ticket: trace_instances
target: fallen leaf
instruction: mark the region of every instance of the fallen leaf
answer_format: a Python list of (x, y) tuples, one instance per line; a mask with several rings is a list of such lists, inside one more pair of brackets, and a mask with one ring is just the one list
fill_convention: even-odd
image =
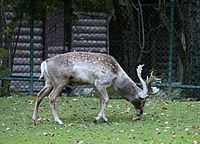
[(67, 126), (75, 126), (75, 124), (73, 123), (71, 123)]
[(122, 133), (126, 132), (124, 130), (120, 130), (121, 134)]
[(77, 139), (76, 144), (83, 144), (83, 141), (82, 140), (78, 140)]
[(158, 128), (154, 129), (157, 131), (157, 134), (160, 134), (161, 132)]
[(162, 113), (159, 115), (163, 116), (166, 114)]
[(165, 129), (162, 131), (167, 132), (167, 130)]
[(200, 129), (200, 126), (194, 125), (191, 127), (194, 129)]
[(10, 130), (9, 126), (7, 129), (6, 127), (6, 131), (9, 131)]
[(49, 133), (47, 132), (43, 132), (44, 137), (45, 136), (49, 135)]
[(130, 111), (130, 107), (128, 107), (125, 109), (125, 113), (129, 113)]
[(189, 130), (189, 128), (185, 128), (185, 130), (183, 131), (188, 132)]
[(162, 109), (162, 111), (166, 112), (168, 109), (167, 107), (163, 106)]
[(176, 133), (174, 132), (172, 132), (172, 137), (175, 138), (176, 137)]
[(167, 122), (166, 120), (165, 124), (169, 124), (168, 120)]
[(33, 100), (28, 100), (28, 104), (30, 104), (30, 106), (33, 102)]
[(106, 107), (111, 108), (112, 108), (112, 105), (109, 105)]
[(197, 141), (193, 141), (192, 144), (198, 144), (198, 142)]

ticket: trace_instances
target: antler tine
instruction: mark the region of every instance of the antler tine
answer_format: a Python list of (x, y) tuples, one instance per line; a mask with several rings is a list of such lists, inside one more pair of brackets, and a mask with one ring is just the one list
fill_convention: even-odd
[(140, 75), (141, 75), (142, 71), (142, 66), (143, 68), (144, 64), (140, 65), (138, 65), (137, 70), (137, 74)]
[(154, 71), (151, 71), (150, 76), (153, 76)]
[(146, 80), (147, 82), (149, 78), (147, 74)]

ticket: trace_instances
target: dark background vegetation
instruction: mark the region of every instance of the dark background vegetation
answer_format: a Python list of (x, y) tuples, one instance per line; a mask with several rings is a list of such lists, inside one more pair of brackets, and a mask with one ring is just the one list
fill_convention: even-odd
[[(170, 14), (172, 1), (166, 0), (94, 0), (71, 0), (67, 1), (55, 0), (38, 0), (34, 1), (28, 0), (9, 0), (0, 0), (0, 17), (1, 15), (0, 28), (0, 73), (2, 77), (10, 77), (12, 74), (12, 70), (13, 58), (16, 52), (17, 47), (13, 41), (13, 35), (17, 35), (18, 32), (16, 28), (20, 28), (23, 21), (29, 21), (33, 20), (40, 21), (44, 21), (48, 13), (55, 12), (59, 6), (64, 4), (66, 15), (66, 25), (70, 27), (70, 21), (77, 20), (76, 11), (105, 13), (111, 18), (109, 27), (110, 39), (110, 54), (114, 56), (132, 79), (136, 80), (135, 69), (138, 64), (144, 63), (147, 69), (144, 73), (144, 78), (150, 71), (154, 70), (157, 74), (163, 78), (163, 82), (167, 82), (168, 76), (169, 39), (171, 22), (174, 26), (173, 37), (172, 69), (173, 67), (172, 82), (184, 85), (199, 86), (200, 78), (200, 40), (200, 20), (200, 3), (196, 0), (173, 0), (174, 14), (173, 21), (170, 21)], [(200, 89), (189, 88), (185, 89), (181, 89), (180, 95), (186, 97), (191, 97), (196, 99), (200, 99)], [(9, 87), (10, 81), (2, 80), (1, 83), (1, 95), (4, 96), (9, 95)], [(7, 19), (6, 10), (12, 7), (13, 17), (12, 22), (8, 22)], [(66, 42), (71, 37), (70, 33), (66, 29)]]

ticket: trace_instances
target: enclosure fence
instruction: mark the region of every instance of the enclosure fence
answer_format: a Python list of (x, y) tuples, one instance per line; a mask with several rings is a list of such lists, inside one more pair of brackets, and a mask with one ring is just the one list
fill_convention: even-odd
[[(119, 49), (120, 43), (119, 45), (120, 40), (118, 28), (111, 15), (94, 12), (86, 12), (73, 9), (72, 0), (70, 6), (63, 0), (54, 11), (46, 14), (44, 20), (40, 21), (35, 21), (33, 15), (29, 21), (19, 20), (9, 40), (11, 44), (10, 48), (7, 47), (6, 37), (1, 38), (0, 63), (1, 70), (0, 73), (0, 81), (1, 87), (6, 82), (8, 82), (8, 90), (12, 93), (17, 93), (15, 92), (34, 94), (40, 90), (45, 83), (42, 81), (38, 81), (40, 74), (40, 63), (44, 60), (55, 55), (71, 51), (83, 51), (107, 53), (114, 56), (118, 61), (118, 57), (121, 53)], [(144, 79), (151, 71), (154, 71), (155, 75), (162, 78), (162, 82), (153, 84), (162, 90), (162, 94), (168, 97), (182, 97), (182, 91), (192, 90), (193, 91), (200, 90), (200, 80), (196, 84), (192, 83), (183, 83), (183, 77), (186, 77), (190, 74), (183, 74), (182, 63), (180, 59), (180, 54), (177, 47), (177, 41), (175, 37), (175, 29), (181, 27), (175, 11), (176, 6), (172, 0), (167, 8), (168, 9), (169, 25), (169, 29), (165, 28), (165, 24), (158, 13), (158, 6), (154, 4), (150, 4), (142, 5), (142, 11), (143, 17), (138, 18), (138, 11), (134, 11), (136, 19), (135, 21), (137, 31), (138, 39), (134, 40), (138, 47), (143, 49), (141, 60), (143, 64), (145, 64), (143, 75)], [(12, 9), (6, 9), (5, 15), (12, 22)], [(5, 67), (5, 54), (7, 57), (6, 59), (9, 66)], [(1, 24), (1, 26), (1, 34), (6, 29)], [(142, 37), (142, 29), (143, 31), (144, 37)], [(200, 99), (200, 95), (196, 98)], [(140, 8), (137, 4), (136, 7)], [(133, 80), (137, 82), (139, 80)]]

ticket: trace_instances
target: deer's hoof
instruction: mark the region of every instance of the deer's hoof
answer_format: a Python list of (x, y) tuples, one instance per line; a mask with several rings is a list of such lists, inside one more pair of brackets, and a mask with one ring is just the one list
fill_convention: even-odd
[(61, 126), (64, 126), (64, 123), (60, 123), (56, 122)]
[(108, 120), (104, 120), (104, 123), (109, 124), (110, 124), (112, 123)]
[(96, 119), (94, 119), (93, 123), (96, 124), (97, 124), (98, 120)]
[(64, 126), (64, 123), (60, 120), (59, 121), (55, 121), (61, 126)]
[(35, 126), (37, 123), (37, 122), (36, 118), (32, 118), (32, 121)]

